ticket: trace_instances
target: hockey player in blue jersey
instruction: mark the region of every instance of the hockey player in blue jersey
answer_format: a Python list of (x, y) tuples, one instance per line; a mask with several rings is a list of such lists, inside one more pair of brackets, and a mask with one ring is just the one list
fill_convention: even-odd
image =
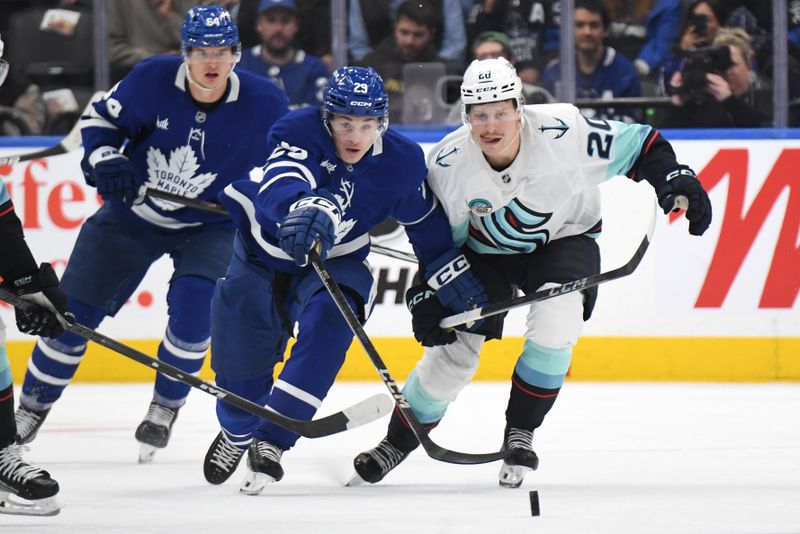
[[(528, 294), (600, 273), (600, 250), (595, 240), (602, 228), (599, 184), (620, 175), (651, 184), (665, 213), (672, 210), (677, 197), (686, 197), (690, 234), (702, 235), (711, 224), (712, 210), (708, 196), (691, 168), (678, 163), (672, 147), (658, 132), (647, 125), (588, 119), (570, 104), (523, 105), (521, 81), (507, 59), (475, 60), (465, 72), (461, 87), (464, 125), (434, 146), (428, 157), (428, 183), (444, 207), (455, 239), (494, 302), (512, 297), (518, 289)], [(532, 444), (533, 434), (557, 399), (571, 361), (572, 351), (585, 321), (590, 319), (597, 296), (597, 286), (532, 303), (527, 310), (525, 340), (512, 374), (503, 445), (508, 452), (499, 473), (500, 486), (518, 488), (527, 472), (537, 468), (539, 461)], [(415, 336), (426, 348), (403, 388), (404, 395), (421, 423), (435, 426), (477, 370), (483, 342), (502, 335), (504, 313), (486, 319), (476, 332), (448, 332), (438, 327), (441, 316), (430, 305), (430, 288), (423, 284), (410, 288), (405, 297), (412, 311)], [(396, 410), (390, 420), (387, 435), (377, 446), (355, 457), (356, 482), (379, 482), (420, 444)]]
[[(4, 181), (0, 180), (0, 279), (3, 289), (22, 297), (33, 309), (26, 311), (15, 309), (17, 327), (21, 332), (34, 335), (59, 336), (64, 330), (56, 312), (66, 314), (66, 297), (59, 288), (58, 278), (50, 265), (45, 263), (38, 267), (31, 252), (24, 239), (22, 224), (16, 214)], [(60, 509), (56, 496), (59, 491), (59, 484), (44, 470), (31, 466), (22, 459), (20, 447), (14, 444), (16, 431), (14, 412), (13, 379), (5, 346), (5, 325), (0, 317), (0, 514), (55, 515)], [(3, 59), (4, 43), (0, 38), (0, 86), (5, 80), (10, 65)]]
[[(239, 33), (226, 10), (217, 6), (200, 6), (188, 11), (182, 30), (183, 57), (157, 57), (143, 61), (95, 105), (91, 114), (82, 118), (82, 132), (85, 151), (81, 165), (88, 183), (96, 187), (105, 204), (83, 225), (63, 277), (62, 287), (69, 298), (69, 307), (80, 323), (95, 329), (106, 316), (114, 316), (138, 286), (151, 264), (167, 253), (175, 266), (167, 295), (169, 321), (157, 357), (189, 373), (198, 373), (210, 342), (210, 301), (216, 279), (223, 276), (232, 252), (234, 228), (229, 217), (208, 214), (154, 198), (139, 199), (141, 185), (203, 200), (213, 200), (225, 186), (266, 162), (268, 133), (274, 121), (288, 111), (286, 97), (268, 80), (249, 74), (232, 72), (240, 53)], [(18, 443), (30, 443), (51, 408), (73, 376), (86, 350), (86, 341), (69, 332), (55, 339), (39, 338), (29, 362), (17, 415)], [(156, 449), (166, 447), (176, 415), (188, 396), (189, 386), (157, 374), (154, 395), (146, 416), (135, 432), (141, 445), (140, 462), (150, 461)]]
[[(381, 79), (372, 68), (341, 67), (332, 75), (325, 90), (323, 110), (305, 109), (293, 111), (277, 122), (270, 133), (271, 153), (262, 180), (231, 183), (219, 198), (230, 211), (238, 230), (228, 275), (218, 282), (212, 303), (212, 363), (218, 385), (287, 416), (303, 420), (311, 419), (333, 384), (353, 335), (313, 269), (307, 263), (309, 250), (318, 242), (328, 267), (356, 314), (365, 322), (370, 312), (373, 281), (366, 259), (370, 246), (369, 229), (391, 215), (402, 224), (424, 265), (423, 275), (437, 289), (441, 305), (453, 310), (468, 309), (487, 300), (463, 255), (455, 250), (448, 222), (438, 202), (426, 186), (424, 157), (419, 145), (388, 129), (388, 98)], [(220, 484), (229, 478), (247, 449), (249, 470), (240, 491), (253, 495), (261, 492), (265, 484), (282, 479), (281, 455), (299, 439), (297, 435), (220, 401), (216, 410), (222, 429), (208, 449), (203, 471), (209, 483)], [(282, 356), (297, 323), (297, 340), (277, 380), (273, 381), (273, 369)]]

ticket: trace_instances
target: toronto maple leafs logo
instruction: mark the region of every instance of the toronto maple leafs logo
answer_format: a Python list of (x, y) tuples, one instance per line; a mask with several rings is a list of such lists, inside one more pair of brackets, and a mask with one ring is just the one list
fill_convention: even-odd
[[(189, 146), (181, 146), (171, 151), (168, 160), (158, 148), (150, 147), (147, 154), (147, 161), (148, 187), (172, 193), (189, 198), (197, 198), (217, 177), (217, 173), (204, 173), (195, 175), (199, 167), (194, 150)], [(185, 207), (184, 205), (150, 197), (151, 201), (159, 208), (166, 211), (173, 211)]]
[[(343, 215), (351, 205), (355, 191), (355, 187), (352, 181), (344, 179), (341, 180), (339, 190), (341, 194), (335, 193), (333, 194), (340, 206)], [(357, 222), (357, 219), (351, 219), (342, 220), (337, 229), (335, 244), (340, 243), (346, 235), (350, 232)]]

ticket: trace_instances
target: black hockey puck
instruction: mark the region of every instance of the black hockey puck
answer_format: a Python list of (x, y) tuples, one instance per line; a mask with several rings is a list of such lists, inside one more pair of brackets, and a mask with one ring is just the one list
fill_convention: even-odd
[(540, 516), (540, 511), (538, 491), (532, 489), (529, 494), (531, 513), (532, 516)]

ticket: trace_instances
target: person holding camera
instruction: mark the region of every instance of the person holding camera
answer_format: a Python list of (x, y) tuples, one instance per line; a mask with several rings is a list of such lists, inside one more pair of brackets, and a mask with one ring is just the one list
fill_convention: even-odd
[(682, 68), (673, 74), (669, 83), (669, 91), (675, 107), (669, 109), (658, 125), (663, 128), (678, 127), (762, 127), (772, 125), (772, 108), (771, 89), (768, 83), (760, 79), (752, 69), (753, 53), (749, 38), (745, 31), (738, 28), (720, 28), (712, 46), (685, 52), (686, 57)]

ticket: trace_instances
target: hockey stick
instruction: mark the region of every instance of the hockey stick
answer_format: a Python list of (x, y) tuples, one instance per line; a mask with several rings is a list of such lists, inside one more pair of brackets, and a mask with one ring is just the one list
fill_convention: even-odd
[[(190, 198), (160, 190), (143, 187), (143, 194), (147, 196), (182, 204), (188, 207), (199, 210), (220, 215), (228, 215), (228, 211), (222, 206), (216, 203)], [(379, 254), (417, 264), (417, 259), (415, 255), (410, 253), (400, 251), (372, 243), (371, 250)]]
[(30, 160), (50, 157), (60, 155), (77, 150), (82, 144), (81, 128), (80, 124), (82, 116), (88, 114), (92, 104), (105, 93), (100, 91), (93, 94), (89, 102), (82, 112), (78, 120), (67, 135), (57, 144), (48, 148), (37, 151), (19, 155), (0, 157), (0, 165), (11, 165)]
[[(655, 226), (657, 208), (654, 206), (646, 233), (634, 254), (627, 263), (615, 269), (562, 284), (556, 287), (541, 290), (525, 295), (509, 299), (491, 304), (465, 312), (446, 317), (440, 321), (439, 326), (443, 328), (450, 328), (502, 313), (534, 302), (541, 301), (579, 290), (587, 289), (600, 284), (627, 276), (635, 270), (641, 261), (652, 239)], [(685, 197), (679, 197), (676, 207), (685, 205)]]
[(366, 352), (393, 397), (400, 412), (419, 441), (429, 456), (440, 461), (457, 464), (478, 464), (492, 462), (502, 459), (507, 455), (505, 451), (482, 454), (463, 453), (443, 448), (432, 441), (418, 420), (403, 394), (351, 308), (348, 304), (342, 292), (328, 270), (315, 248), (310, 251), (309, 256), (310, 261), (344, 318)]
[[(284, 428), (307, 438), (317, 438), (349, 430), (375, 420), (389, 413), (393, 407), (389, 398), (384, 394), (377, 394), (339, 412), (316, 420), (306, 421), (296, 420), (277, 413), (226, 390), (185, 372), (180, 369), (143, 353), (76, 322), (66, 322), (66, 329), (88, 340), (108, 348), (126, 357), (151, 368), (163, 374), (209, 394), (251, 414), (274, 423)], [(0, 299), (14, 306), (24, 310), (32, 305), (22, 298), (0, 287)]]

